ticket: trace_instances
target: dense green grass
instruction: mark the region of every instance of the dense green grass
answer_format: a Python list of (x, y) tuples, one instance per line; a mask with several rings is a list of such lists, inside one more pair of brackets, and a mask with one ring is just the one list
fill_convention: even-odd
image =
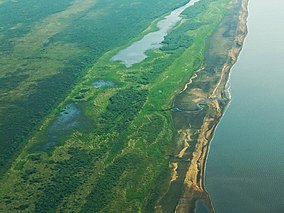
[[(110, 59), (120, 48), (108, 51), (93, 64), (64, 100), (49, 115), (34, 133), (28, 143), (19, 156), (13, 163), (12, 168), (4, 175), (5, 180), (0, 182), (1, 192), (0, 211), (4, 209), (14, 213), (18, 209), (24, 209), (29, 212), (37, 211), (42, 212), (67, 211), (85, 212), (153, 212), (167, 189), (170, 179), (169, 158), (175, 145), (173, 141), (176, 130), (172, 121), (171, 112), (165, 110), (171, 108), (174, 97), (182, 90), (194, 71), (203, 66), (204, 54), (206, 46), (206, 40), (214, 31), (224, 16), (229, 0), (217, 0), (213, 1), (201, 0), (200, 4), (191, 8), (183, 13), (184, 19), (165, 39), (163, 47), (158, 50), (149, 51), (149, 57), (144, 61), (129, 68)], [(80, 110), (94, 122), (94, 129), (84, 133), (75, 128), (56, 146), (46, 152), (33, 148), (40, 146), (42, 136), (67, 104), (75, 101), (80, 103)], [(118, 14), (129, 1), (120, 1), (121, 5), (117, 5), (116, 1), (111, 1), (107, 4), (102, 2), (94, 7), (119, 8), (114, 15), (118, 20)], [(107, 80), (115, 83), (115, 87), (96, 88), (91, 84), (98, 80)], [(128, 32), (125, 38), (136, 40), (154, 27), (145, 28), (146, 20), (142, 20), (145, 31), (138, 34)], [(148, 8), (149, 12), (148, 17), (155, 18), (160, 18), (161, 12)], [(129, 16), (140, 15), (144, 11), (128, 11)], [(53, 39), (59, 41), (66, 36), (63, 32)], [(131, 1), (130, 7), (138, 7), (140, 1)], [(117, 38), (111, 46), (124, 43)], [(156, 5), (160, 5), (163, 1), (157, 1)], [(74, 39), (70, 34), (70, 42)], [(49, 197), (53, 194), (54, 198)]]

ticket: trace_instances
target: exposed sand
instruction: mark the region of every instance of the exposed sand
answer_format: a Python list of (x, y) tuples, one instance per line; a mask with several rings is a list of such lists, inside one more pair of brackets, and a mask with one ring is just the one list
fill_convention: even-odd
[(191, 77), (189, 81), (185, 86), (184, 88), (181, 92), (181, 93), (185, 91), (193, 81), (193, 78), (194, 80), (197, 76), (198, 77), (197, 73), (205, 69), (203, 68), (200, 69), (196, 71), (195, 72), (192, 77)]
[[(205, 190), (203, 181), (204, 175), (204, 170), (208, 151), (208, 147), (214, 133), (215, 128), (219, 121), (222, 114), (222, 110), (219, 105), (217, 101), (211, 100), (209, 105), (217, 111), (216, 120), (209, 117), (205, 118), (200, 132), (197, 145), (195, 146), (195, 150), (184, 182), (185, 188), (183, 195), (178, 204), (175, 212), (179, 213), (188, 212), (192, 211), (192, 200), (198, 198), (204, 198), (205, 202), (208, 206), (211, 212), (214, 212), (212, 205), (209, 202), (208, 195)], [(236, 38), (235, 39), (235, 44), (229, 52), (230, 61), (224, 65), (221, 74), (220, 79), (213, 91), (209, 97), (212, 98), (222, 98), (226, 85), (228, 78), (229, 73), (231, 68), (237, 60), (239, 54), (242, 48), (243, 43), (247, 33), (247, 25), (246, 27), (248, 12), (247, 8), (248, 0), (242, 0), (242, 6), (241, 10), (239, 14), (239, 20)], [(212, 124), (210, 128), (210, 123)]]
[(178, 176), (177, 173), (177, 171), (176, 171), (178, 167), (178, 164), (176, 163), (171, 163), (172, 170), (172, 174), (170, 182), (171, 180), (171, 182), (176, 180)]
[[(178, 158), (183, 158), (186, 154), (187, 150), (191, 143), (191, 137), (194, 131), (198, 134), (197, 142), (192, 153), (188, 169), (187, 169), (183, 184), (183, 191), (176, 207), (175, 212), (179, 213), (188, 212), (193, 212), (195, 207), (195, 201), (202, 198), (211, 212), (214, 212), (209, 196), (204, 187), (204, 172), (209, 144), (213, 136), (215, 129), (223, 114), (224, 109), (224, 105), (220, 106), (220, 100), (228, 99), (226, 91), (226, 86), (229, 76), (230, 70), (237, 60), (247, 33), (247, 25), (246, 27), (248, 13), (247, 8), (249, 0), (232, 0), (231, 6), (241, 1), (242, 6), (241, 7), (238, 18), (237, 32), (234, 40), (234, 44), (228, 52), (229, 59), (223, 66), (221, 70), (218, 74), (219, 78), (209, 94), (204, 94), (203, 90), (199, 91), (197, 88), (193, 88), (187, 93), (191, 99), (192, 103), (196, 103), (203, 99), (207, 96), (209, 98), (206, 102), (206, 112), (200, 129), (193, 131), (192, 129), (184, 130), (179, 130), (179, 135), (182, 136), (183, 142), (183, 147), (179, 147), (179, 151), (177, 155)], [(175, 162), (171, 164), (173, 169), (172, 182), (178, 178), (177, 168), (179, 167), (179, 162)], [(186, 84), (182, 92), (186, 91), (195, 79), (199, 77), (197, 74), (194, 74), (187, 85)], [(202, 70), (201, 68), (198, 72)]]
[(189, 146), (191, 140), (190, 133), (191, 135), (190, 130), (189, 128), (188, 130), (184, 130), (179, 133), (182, 134), (183, 142), (183, 147), (180, 152), (179, 151), (178, 157), (181, 158), (184, 156), (185, 152)]

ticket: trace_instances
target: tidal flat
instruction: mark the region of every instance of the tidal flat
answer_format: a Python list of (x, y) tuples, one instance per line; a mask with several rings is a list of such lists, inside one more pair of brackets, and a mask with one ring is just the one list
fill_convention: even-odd
[(247, 12), (247, 5), (248, 1), (234, 1), (224, 18), (216, 30), (207, 40), (207, 47), (205, 52), (204, 67), (196, 71), (184, 89), (175, 99), (173, 109), (180, 109), (173, 111), (173, 116), (176, 128), (180, 131), (175, 139), (180, 142), (175, 154), (176, 157), (171, 160), (175, 170), (176, 176), (164, 198), (164, 212), (171, 212), (174, 210), (178, 212), (195, 212), (196, 201), (203, 201), (210, 212), (215, 212), (212, 203), (204, 185), (204, 174), (209, 144), (214, 134), (214, 132), (230, 100), (227, 83), (231, 68), (235, 63), (240, 52), (247, 32), (246, 26)]

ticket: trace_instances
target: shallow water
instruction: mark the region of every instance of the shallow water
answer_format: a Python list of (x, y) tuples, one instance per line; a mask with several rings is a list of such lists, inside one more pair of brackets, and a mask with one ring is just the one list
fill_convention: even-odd
[(96, 88), (101, 88), (114, 87), (115, 85), (116, 84), (112, 82), (107, 80), (98, 80), (92, 83), (92, 85)]
[(75, 128), (78, 124), (78, 122), (76, 118), (80, 115), (80, 111), (79, 110), (74, 103), (70, 103), (72, 104), (68, 104), (65, 108), (58, 116), (48, 128), (47, 133), (47, 140), (43, 147), (44, 151), (55, 145), (58, 143), (62, 135), (71, 130)]
[(284, 212), (284, 204), (283, 200), (284, 194), (284, 112), (284, 95), (283, 91), (284, 67), (283, 59), (284, 53), (283, 43), (284, 33), (284, 14), (282, 10), (284, 2), (280, 0), (265, 1), (261, 0), (251, 0), (249, 7), (249, 17), (248, 21), (249, 33), (238, 61), (232, 70), (231, 85), (232, 101), (218, 128), (214, 139), (211, 144), (206, 170), (206, 187), (211, 197), (216, 213), (237, 213), (241, 212), (260, 213), (277, 213)]
[(75, 130), (81, 130), (85, 129), (86, 131), (93, 127), (93, 125), (91, 121), (85, 116), (83, 114), (80, 109), (80, 108), (77, 103), (70, 103), (65, 107), (47, 129), (46, 138), (44, 141), (45, 142), (42, 148), (43, 150), (47, 150), (53, 146), (57, 145), (63, 137)]
[(167, 16), (162, 20), (157, 23), (158, 31), (155, 31), (150, 33), (146, 35), (140, 40), (136, 42), (133, 43), (133, 44), (117, 53), (113, 58), (112, 56), (112, 60), (117, 61), (121, 61), (126, 67), (130, 67), (134, 64), (141, 62), (145, 59), (147, 58), (146, 51), (152, 49), (157, 49), (159, 48), (163, 45), (161, 44), (164, 39), (164, 38), (173, 27), (182, 19), (180, 15), (184, 10), (198, 2), (200, 0), (190, 0), (187, 4), (183, 6), (172, 11), (170, 15)]
[(194, 208), (194, 213), (210, 213), (209, 209), (208, 209), (203, 200), (197, 200), (195, 206), (196, 204), (195, 210)]

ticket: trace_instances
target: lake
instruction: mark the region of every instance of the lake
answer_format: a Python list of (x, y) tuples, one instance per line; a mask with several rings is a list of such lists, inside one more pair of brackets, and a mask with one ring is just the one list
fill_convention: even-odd
[(200, 0), (190, 0), (188, 3), (174, 10), (167, 16), (157, 23), (158, 30), (147, 34), (140, 40), (135, 42), (128, 47), (122, 50), (115, 55), (111, 60), (117, 61), (121, 61), (126, 67), (130, 67), (134, 64), (141, 62), (147, 58), (146, 51), (148, 50), (161, 48), (164, 38), (173, 27), (175, 27), (178, 22), (182, 19), (181, 15), (183, 11), (192, 6)]
[(232, 101), (218, 127), (211, 145), (207, 162), (205, 183), (217, 213), (263, 212), (276, 213), (284, 212), (284, 111), (284, 95), (283, 91), (284, 83), (284, 49), (283, 45), (284, 31), (284, 15), (283, 10), (284, 2), (280, 0), (265, 1), (261, 0), (251, 0), (249, 4), (248, 35), (238, 61), (231, 71), (232, 75), (230, 80)]

